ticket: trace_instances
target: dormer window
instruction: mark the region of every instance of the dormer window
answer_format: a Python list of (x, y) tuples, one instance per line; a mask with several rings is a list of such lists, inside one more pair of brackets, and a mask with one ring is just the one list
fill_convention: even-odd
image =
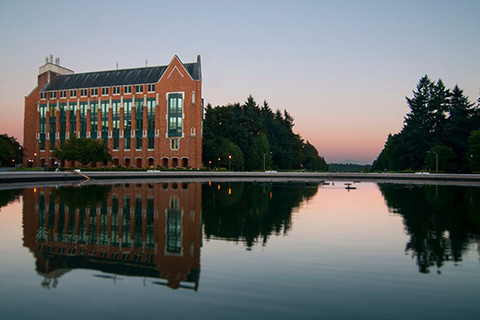
[(155, 85), (153, 84), (149, 84), (148, 87), (148, 92), (155, 92)]
[(135, 92), (138, 93), (143, 93), (143, 86), (141, 85), (136, 85), (135, 88)]
[(87, 95), (87, 89), (81, 89), (80, 91), (81, 97), (86, 97)]
[(77, 95), (77, 90), (70, 90), (70, 98), (75, 98)]
[(56, 99), (56, 95), (57, 97), (56, 92), (57, 91), (54, 91), (50, 92), (50, 99)]
[(98, 88), (92, 88), (91, 91), (91, 96), (97, 96), (98, 94)]
[(66, 90), (62, 90), (61, 92), (60, 90), (60, 97), (61, 99), (65, 99), (66, 97)]
[(116, 86), (118, 87), (113, 87), (113, 95), (119, 95), (120, 93), (120, 87)]
[(102, 87), (102, 95), (108, 95), (109, 93), (109, 88), (108, 87), (104, 87), (103, 89)]
[(132, 88), (131, 86), (125, 86), (124, 89), (124, 94), (131, 94)]

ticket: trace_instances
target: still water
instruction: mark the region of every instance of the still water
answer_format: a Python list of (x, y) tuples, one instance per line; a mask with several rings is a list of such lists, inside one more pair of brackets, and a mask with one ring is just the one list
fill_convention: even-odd
[(20, 190), (0, 190), (0, 319), (131, 319), (135, 318), (194, 319), (480, 319), (480, 260), (480, 188), (468, 187), (355, 183), (356, 190), (346, 190), (343, 182), (331, 182), (327, 184), (282, 182), (157, 182), (141, 184), (95, 185), (77, 187), (35, 188)]

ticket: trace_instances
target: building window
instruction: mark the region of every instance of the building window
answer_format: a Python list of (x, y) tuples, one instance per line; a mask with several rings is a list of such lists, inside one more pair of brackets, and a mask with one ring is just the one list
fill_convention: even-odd
[(143, 85), (136, 85), (135, 88), (135, 92), (138, 93), (143, 93)]
[(60, 97), (61, 99), (65, 99), (66, 97), (66, 90), (62, 90), (61, 92), (60, 90)]
[(109, 93), (109, 88), (107, 87), (103, 87), (102, 90), (102, 95), (108, 95)]
[(86, 97), (87, 95), (87, 89), (81, 89), (80, 92), (81, 97)]
[(46, 127), (46, 122), (47, 106), (46, 104), (41, 104), (40, 107), (40, 138), (39, 136), (40, 142), (40, 150), (45, 150)]
[(80, 137), (82, 138), (86, 138), (87, 126), (87, 109), (88, 103), (86, 102), (81, 102), (80, 105), (79, 109), (80, 111)]
[(77, 95), (77, 90), (70, 90), (70, 98), (75, 98)]
[(56, 95), (57, 96), (55, 91), (51, 91), (53, 92), (50, 92), (50, 99), (56, 99)]
[[(130, 149), (131, 139), (131, 113), (132, 101), (130, 100), (124, 100), (124, 105), (123, 109), (124, 115), (124, 149), (128, 150)], [(127, 164), (124, 165), (128, 166)]]
[(112, 103), (112, 126), (113, 146), (113, 150), (118, 150), (119, 148), (119, 138), (120, 112), (120, 100), (113, 100)]
[(41, 92), (40, 94), (40, 98), (43, 100), (45, 100), (47, 97), (47, 93), (45, 92)]
[(91, 124), (91, 138), (93, 139), (97, 139), (98, 129), (98, 125), (97, 127), (98, 121), (98, 102), (91, 102), (90, 104), (91, 114), (90, 112)]
[(142, 149), (143, 128), (143, 99), (139, 99), (135, 101), (135, 129), (136, 145), (136, 149)]
[(192, 104), (195, 104), (195, 91), (192, 91)]
[(155, 98), (148, 98), (147, 101), (147, 131), (148, 145), (148, 149), (152, 149), (154, 148), (155, 126)]
[(76, 134), (77, 128), (76, 129), (77, 104), (75, 103), (70, 103), (70, 134), (72, 137), (77, 135)]
[(113, 87), (113, 95), (119, 95), (120, 93), (120, 87), (116, 86), (118, 87)]
[(179, 139), (172, 139), (170, 140), (171, 144), (170, 146), (171, 150), (178, 150), (179, 148)]
[(108, 119), (109, 105), (109, 101), (102, 101), (101, 104), (101, 136), (104, 144), (107, 146), (108, 140)]
[(124, 89), (124, 94), (131, 94), (132, 88), (131, 86), (125, 86)]
[(155, 92), (155, 85), (153, 84), (149, 84), (148, 87), (148, 92)]
[(183, 128), (183, 98), (182, 94), (178, 93), (173, 93), (168, 95), (168, 137), (177, 137), (182, 136)]
[(98, 94), (98, 88), (92, 88), (91, 91), (91, 96), (97, 96)]

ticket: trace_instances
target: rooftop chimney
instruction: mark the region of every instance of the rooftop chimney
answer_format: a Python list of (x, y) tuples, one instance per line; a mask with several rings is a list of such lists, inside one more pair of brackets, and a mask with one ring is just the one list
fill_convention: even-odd
[(55, 64), (59, 66), (60, 64), (60, 57), (56, 57), (55, 60)]
[(50, 54), (49, 58), (50, 57), (50, 59), (49, 59), (50, 61), (49, 62), (53, 64), (53, 54)]

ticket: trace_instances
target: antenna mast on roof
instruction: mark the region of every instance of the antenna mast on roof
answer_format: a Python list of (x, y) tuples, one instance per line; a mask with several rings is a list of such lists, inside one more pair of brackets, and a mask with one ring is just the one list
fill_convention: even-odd
[(149, 60), (145, 59), (145, 67), (149, 66), (148, 65), (148, 61)]
[(116, 70), (118, 70), (118, 60), (116, 63)]

